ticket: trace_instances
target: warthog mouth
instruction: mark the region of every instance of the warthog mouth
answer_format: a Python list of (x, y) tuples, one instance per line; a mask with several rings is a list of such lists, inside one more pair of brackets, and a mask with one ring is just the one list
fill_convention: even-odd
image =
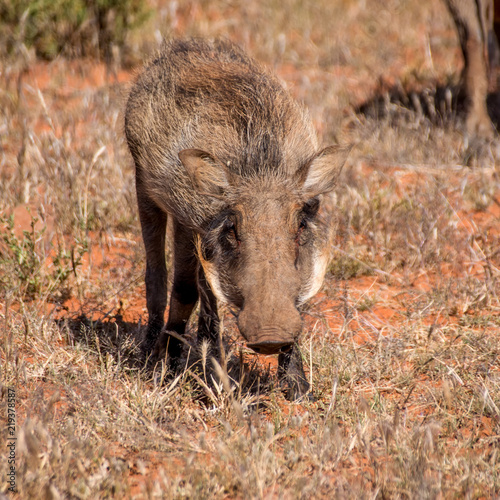
[(259, 354), (269, 355), (287, 352), (292, 348), (293, 344), (289, 342), (277, 341), (266, 341), (258, 343), (248, 344), (246, 345), (252, 349)]

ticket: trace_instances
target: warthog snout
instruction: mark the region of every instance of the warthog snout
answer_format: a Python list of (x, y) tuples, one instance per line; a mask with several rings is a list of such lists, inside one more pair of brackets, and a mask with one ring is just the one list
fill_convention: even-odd
[(247, 341), (248, 347), (260, 354), (275, 354), (288, 351), (297, 340), (301, 330), (300, 315), (295, 326), (290, 325), (287, 329), (280, 327), (259, 327), (247, 328), (243, 321), (237, 321), (240, 331)]
[[(275, 354), (288, 351), (298, 339), (302, 329), (302, 323), (300, 314), (295, 307), (287, 309), (268, 307), (251, 311), (244, 307), (238, 317), (238, 326), (241, 333), (247, 342), (247, 346), (260, 354)], [(271, 310), (276, 313), (273, 318), (266, 318), (266, 312)], [(272, 323), (265, 321), (271, 319)]]

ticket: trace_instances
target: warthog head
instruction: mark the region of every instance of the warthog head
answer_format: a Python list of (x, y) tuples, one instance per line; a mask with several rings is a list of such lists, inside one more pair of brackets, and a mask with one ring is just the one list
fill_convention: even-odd
[(297, 339), (303, 327), (298, 307), (317, 292), (322, 282), (331, 251), (331, 231), (319, 214), (322, 195), (331, 191), (350, 149), (333, 146), (321, 151), (295, 172), (284, 174), (285, 169), (277, 169), (272, 175), (260, 176), (238, 175), (209, 153), (195, 149), (182, 150), (179, 156), (198, 193), (216, 199), (220, 206), (220, 211), (198, 240), (198, 256), (211, 287), (218, 299), (238, 308), (238, 328), (250, 347), (259, 353), (270, 354), (287, 351)]

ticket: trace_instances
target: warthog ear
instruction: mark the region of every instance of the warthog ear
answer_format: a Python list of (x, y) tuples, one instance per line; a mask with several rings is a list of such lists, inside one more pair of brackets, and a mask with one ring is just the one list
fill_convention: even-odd
[(302, 184), (302, 190), (304, 199), (309, 199), (328, 192), (334, 188), (338, 177), (346, 160), (348, 155), (352, 148), (352, 146), (343, 147), (339, 146), (331, 146), (322, 150), (309, 162), (296, 173), (299, 184)]
[(186, 149), (179, 152), (178, 155), (188, 174), (192, 181), (195, 188), (199, 193), (219, 198), (223, 196), (224, 192), (228, 189), (230, 173), (224, 165), (208, 153), (202, 150), (196, 149)]

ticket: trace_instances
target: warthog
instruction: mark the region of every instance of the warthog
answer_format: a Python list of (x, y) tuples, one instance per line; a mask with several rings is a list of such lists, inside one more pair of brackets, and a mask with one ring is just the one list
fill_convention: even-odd
[[(258, 353), (279, 354), (278, 374), (291, 399), (300, 396), (309, 390), (296, 343), (302, 328), (299, 306), (316, 293), (321, 285), (330, 254), (333, 229), (322, 214), (322, 197), (333, 189), (350, 148), (335, 146), (318, 149), (317, 138), (308, 115), (289, 95), (277, 79), (229, 41), (175, 40), (165, 44), (156, 57), (148, 64), (131, 89), (126, 108), (125, 123), (126, 138), (136, 166), (136, 183), (139, 212), (147, 258), (146, 291), (149, 320), (144, 350), (164, 357), (166, 349), (173, 362), (180, 356), (181, 344), (171, 332), (182, 335), (195, 305), (199, 299), (198, 342), (207, 339), (216, 349), (219, 332), (217, 300), (227, 303), (236, 311), (239, 330), (249, 346)], [(167, 301), (167, 272), (165, 262), (165, 235), (168, 216), (172, 217), (174, 241), (174, 276), (167, 325), (162, 329)]]

